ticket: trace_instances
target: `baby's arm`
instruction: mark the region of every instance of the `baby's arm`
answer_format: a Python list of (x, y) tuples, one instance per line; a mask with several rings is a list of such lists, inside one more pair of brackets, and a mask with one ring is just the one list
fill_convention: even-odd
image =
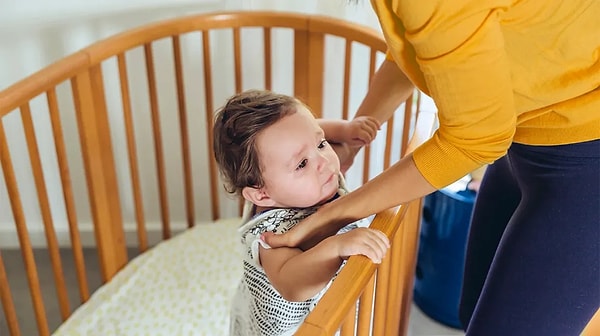
[(351, 120), (335, 119), (318, 119), (318, 123), (325, 133), (325, 137), (329, 142), (336, 143), (345, 143), (351, 146), (361, 146), (369, 144), (375, 137), (380, 126), (378, 122), (375, 118), (364, 116)]
[(364, 255), (376, 263), (380, 263), (390, 245), (387, 238), (382, 232), (366, 228), (358, 228), (345, 233), (329, 237), (307, 251), (303, 251), (297, 248), (289, 248), (285, 247), (273, 249), (265, 249), (260, 246), (260, 262), (267, 276), (272, 284), (286, 300), (299, 302), (304, 301), (312, 297), (322, 290), (337, 272), (343, 260), (351, 255)]

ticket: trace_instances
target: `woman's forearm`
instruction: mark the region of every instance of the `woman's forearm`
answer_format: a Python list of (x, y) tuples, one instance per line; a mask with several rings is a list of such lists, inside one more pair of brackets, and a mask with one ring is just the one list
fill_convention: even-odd
[(305, 224), (299, 226), (304, 232), (297, 232), (299, 241), (292, 241), (291, 244), (307, 250), (323, 238), (334, 234), (341, 228), (350, 223), (377, 213), (389, 208), (405, 203), (424, 196), (436, 190), (422, 175), (418, 170), (410, 154), (385, 171), (354, 191), (324, 206), (315, 213), (305, 220)]
[(381, 125), (386, 122), (393, 114), (400, 104), (406, 100), (414, 92), (414, 86), (402, 71), (398, 67), (394, 62), (386, 59), (381, 65), (376, 72), (366, 95), (358, 109), (355, 117), (364, 116), (370, 116), (376, 118)]
[(337, 201), (325, 210), (323, 215), (328, 215), (324, 218), (340, 218), (344, 217), (351, 221), (360, 219), (398, 205), (406, 203), (429, 194), (436, 190), (423, 176), (416, 167), (411, 154), (410, 154), (359, 188)]

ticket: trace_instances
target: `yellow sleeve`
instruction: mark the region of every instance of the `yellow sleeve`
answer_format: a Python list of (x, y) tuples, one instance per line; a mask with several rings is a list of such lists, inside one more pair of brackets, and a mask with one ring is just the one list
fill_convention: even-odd
[(482, 180), (484, 175), (487, 168), (487, 165), (485, 165), (471, 172), (470, 175), (473, 180)]
[(434, 137), (414, 151), (414, 160), (419, 170), (432, 185), (438, 188), (444, 187), (484, 164), (492, 162), (505, 154), (512, 141), (516, 125), (516, 113), (514, 105), (509, 66), (503, 43), (503, 38), (498, 16), (501, 8), (492, 1), (479, 0), (443, 1), (399, 0), (393, 7), (395, 14), (404, 25), (406, 41), (414, 47), (417, 63), (424, 76), (429, 93), (437, 104), (440, 126)]

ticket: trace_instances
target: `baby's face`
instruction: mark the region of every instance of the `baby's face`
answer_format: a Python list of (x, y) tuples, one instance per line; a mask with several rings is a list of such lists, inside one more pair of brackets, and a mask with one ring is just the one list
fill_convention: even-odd
[(290, 114), (264, 130), (258, 135), (256, 144), (262, 168), (262, 174), (265, 184), (264, 190), (273, 203), (272, 207), (309, 207), (327, 201), (336, 193), (339, 186), (338, 175), (340, 171), (340, 163), (338, 157), (330, 145), (325, 139), (323, 131), (310, 111), (304, 106), (299, 104), (295, 113)]

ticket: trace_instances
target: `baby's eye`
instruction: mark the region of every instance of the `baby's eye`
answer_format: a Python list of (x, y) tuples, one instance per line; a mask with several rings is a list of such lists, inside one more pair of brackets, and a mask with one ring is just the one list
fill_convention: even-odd
[(328, 143), (327, 140), (324, 139), (319, 143), (318, 148), (320, 149), (324, 148), (327, 144)]
[(308, 159), (307, 161), (307, 159), (303, 159), (299, 164), (296, 169), (297, 170), (298, 170), (302, 169), (306, 167)]

